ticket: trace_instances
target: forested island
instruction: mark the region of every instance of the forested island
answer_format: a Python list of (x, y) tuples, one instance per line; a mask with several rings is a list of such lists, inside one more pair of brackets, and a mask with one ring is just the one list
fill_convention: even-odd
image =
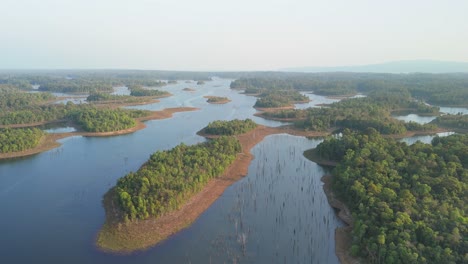
[(256, 123), (250, 119), (241, 120), (235, 119), (230, 121), (223, 121), (217, 120), (219, 121), (210, 122), (204, 129), (199, 132), (199, 134), (204, 135), (224, 135), (228, 136), (242, 134), (248, 132), (257, 127)]
[[(192, 108), (170, 109), (158, 112), (123, 109), (117, 107), (136, 103), (140, 103), (144, 101), (132, 96), (121, 96), (95, 92), (89, 95), (87, 100), (91, 102), (106, 102), (110, 104), (75, 104), (71, 102), (64, 104), (53, 104), (58, 99), (51, 94), (43, 92), (35, 93), (28, 93), (13, 87), (2, 85), (0, 89), (0, 128), (2, 136), (0, 144), (0, 159), (34, 154), (58, 146), (55, 140), (68, 135), (49, 135), (34, 127), (50, 123), (64, 123), (76, 127), (77, 132), (69, 134), (79, 134), (90, 136), (108, 136), (129, 133), (146, 127), (140, 122), (151, 119), (165, 118), (178, 111), (195, 110)], [(151, 90), (152, 96), (165, 94), (158, 91)]]
[(258, 98), (254, 106), (254, 107), (259, 108), (274, 108), (293, 107), (293, 104), (298, 103), (304, 103), (309, 102), (309, 98), (306, 96), (301, 94), (297, 91), (293, 90), (269, 90), (265, 91), (258, 95)]
[[(409, 146), (390, 137), (402, 137), (417, 133), (433, 133), (448, 130), (466, 134), (468, 127), (467, 115), (441, 115), (439, 108), (428, 104), (468, 107), (468, 74), (376, 74), (326, 73), (316, 74), (260, 72), (256, 73), (216, 73), (216, 76), (236, 79), (230, 87), (258, 97), (254, 107), (262, 110), (256, 115), (269, 119), (292, 122), (292, 127), (268, 128), (256, 124), (251, 120), (214, 121), (198, 133), (211, 139), (204, 143), (192, 146), (180, 145), (171, 150), (156, 152), (140, 169), (125, 176), (105, 196), (106, 223), (98, 237), (97, 244), (101, 249), (117, 252), (128, 252), (149, 247), (190, 224), (231, 184), (245, 175), (251, 158), (250, 148), (262, 140), (265, 135), (276, 133), (319, 136), (342, 132), (342, 138), (328, 138), (312, 152), (314, 160), (334, 167), (331, 188), (335, 196), (349, 207), (352, 228), (349, 251), (354, 256), (372, 263), (467, 263), (466, 219), (467, 189), (467, 135), (456, 135), (445, 138), (435, 138), (431, 145), (419, 143)], [(147, 87), (161, 87), (178, 79), (208, 81), (214, 73), (123, 71), (74, 72), (64, 71), (52, 74), (24, 73), (0, 76), (0, 159), (34, 154), (57, 145), (56, 139), (71, 135), (94, 136), (109, 136), (132, 132), (144, 127), (142, 121), (168, 117), (174, 112), (195, 109), (181, 108), (155, 112), (118, 108), (125, 105), (144, 103), (169, 93)], [(309, 101), (304, 91), (329, 96), (347, 96), (359, 93), (366, 97), (345, 99), (339, 102), (309, 109), (292, 109), (295, 103)], [(57, 97), (45, 91), (89, 94), (86, 101), (90, 104), (55, 104)], [(76, 132), (51, 135), (43, 132), (36, 126), (49, 123), (62, 123), (75, 127)], [(396, 113), (410, 113), (438, 118), (427, 124), (399, 121), (391, 116)], [(113, 86), (126, 85), (133, 95), (112, 95)]]
[(207, 102), (213, 104), (225, 104), (231, 101), (230, 100), (230, 99), (226, 97), (212, 96), (205, 96), (203, 97), (207, 98)]
[(454, 135), (443, 138), (436, 137), (431, 144), (416, 143), (410, 146), (392, 139), (384, 139), (374, 128), (360, 133), (345, 130), (341, 139), (329, 138), (316, 147), (315, 154), (319, 159), (330, 160), (338, 164), (332, 173), (332, 189), (336, 196), (350, 208), (353, 217), (352, 236), (351, 254), (362, 258), (371, 263), (463, 263), (468, 261), (467, 219), (466, 215), (468, 200), (467, 194), (468, 158), (468, 135)]
[[(117, 181), (117, 185), (109, 190), (104, 197), (104, 205), (106, 213), (106, 222), (97, 237), (97, 246), (105, 251), (128, 253), (147, 248), (165, 239), (174, 233), (187, 227), (219, 197), (227, 187), (247, 174), (249, 164), (253, 157), (249, 150), (268, 135), (282, 133), (296, 133), (286, 127), (274, 128), (259, 126), (249, 119), (244, 120), (214, 121), (199, 132), (210, 139), (206, 142), (191, 146), (182, 144), (168, 151), (158, 151), (136, 172), (132, 172)], [(210, 133), (203, 132), (211, 129)]]
[[(179, 209), (199, 192), (213, 179), (222, 176), (225, 171), (233, 162), (242, 150), (238, 138), (223, 136), (192, 146), (182, 144), (168, 151), (159, 151), (153, 154), (150, 158), (137, 172), (133, 172), (118, 180), (117, 185), (107, 192), (104, 199), (104, 205), (106, 212), (106, 222), (97, 239), (97, 245), (104, 250), (127, 252), (148, 247), (164, 239), (167, 231), (151, 232), (141, 226), (145, 226), (144, 220), (151, 218), (157, 220), (168, 214)], [(183, 216), (168, 232), (172, 233), (185, 227), (194, 220)]]

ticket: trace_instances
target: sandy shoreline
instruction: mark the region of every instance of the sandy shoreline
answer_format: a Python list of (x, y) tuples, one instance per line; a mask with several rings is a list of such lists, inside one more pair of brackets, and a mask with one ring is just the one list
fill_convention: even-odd
[(351, 232), (353, 228), (353, 221), (351, 213), (345, 204), (336, 198), (334, 194), (331, 189), (331, 183), (332, 175), (324, 175), (321, 179), (324, 184), (323, 187), (325, 194), (326, 194), (329, 205), (337, 210), (337, 215), (346, 225), (335, 229), (335, 252), (338, 258), (342, 264), (357, 264), (361, 262), (350, 255), (350, 250), (352, 242), (351, 239)]
[[(321, 180), (324, 184), (323, 189), (326, 195), (329, 205), (336, 210), (337, 215), (345, 224), (345, 226), (336, 228), (335, 231), (335, 252), (341, 264), (357, 264), (361, 262), (358, 259), (350, 255), (350, 250), (352, 243), (351, 232), (353, 228), (353, 220), (351, 212), (345, 204), (336, 197), (332, 190), (332, 175), (328, 174), (322, 177)], [(304, 156), (308, 159), (320, 165), (333, 167), (337, 165), (338, 162), (322, 159), (318, 156), (314, 149), (304, 151)]]
[[(24, 157), (37, 154), (46, 151), (53, 149), (61, 145), (57, 140), (64, 138), (73, 136), (96, 137), (105, 137), (123, 135), (132, 133), (145, 128), (146, 126), (143, 122), (151, 120), (164, 119), (172, 117), (174, 113), (180, 112), (193, 111), (198, 110), (198, 108), (188, 107), (178, 107), (174, 108), (169, 108), (159, 111), (154, 111), (148, 116), (136, 119), (137, 125), (131, 128), (117, 131), (107, 132), (88, 132), (80, 131), (65, 133), (59, 133), (47, 134), (42, 138), (40, 143), (34, 148), (27, 150), (19, 152), (4, 153), (0, 153), (0, 160), (5, 159)], [(54, 122), (46, 122), (42, 124), (57, 123), (58, 121)]]
[[(237, 158), (226, 170), (222, 176), (212, 180), (199, 192), (195, 194), (179, 209), (160, 217), (118, 225), (111, 225), (105, 224), (103, 228), (97, 236), (97, 248), (103, 251), (121, 254), (126, 254), (147, 249), (166, 239), (170, 236), (186, 228), (191, 224), (222, 195), (225, 189), (248, 174), (248, 168), (252, 159), (254, 158), (250, 151), (253, 147), (264, 139), (268, 135), (285, 133), (300, 136), (320, 136), (321, 134), (294, 130), (288, 127), (283, 127), (275, 128), (262, 126), (258, 126), (257, 128), (244, 134), (236, 136), (240, 142), (242, 147), (242, 152), (238, 154)], [(106, 215), (112, 214), (111, 209), (106, 208)], [(104, 202), (105, 204), (111, 200), (107, 197)]]

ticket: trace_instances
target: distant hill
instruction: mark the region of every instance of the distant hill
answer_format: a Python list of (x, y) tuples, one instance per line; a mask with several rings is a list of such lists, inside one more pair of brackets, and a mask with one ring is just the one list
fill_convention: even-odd
[(468, 62), (439, 61), (429, 60), (409, 60), (407, 61), (397, 61), (378, 64), (374, 64), (350, 66), (328, 67), (301, 67), (280, 69), (280, 71), (295, 72), (360, 72), (383, 73), (413, 73), (417, 72), (426, 73), (438, 73), (461, 72), (468, 72)]

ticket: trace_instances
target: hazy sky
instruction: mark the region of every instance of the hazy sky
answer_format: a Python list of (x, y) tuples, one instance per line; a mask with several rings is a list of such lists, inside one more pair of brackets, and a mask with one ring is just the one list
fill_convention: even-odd
[(273, 70), (285, 67), (308, 66), (334, 66), (376, 63), (397, 60), (424, 59), (468, 61), (468, 0), (292, 0), (73, 0), (0, 0), (0, 68), (119, 68), (185, 70)]

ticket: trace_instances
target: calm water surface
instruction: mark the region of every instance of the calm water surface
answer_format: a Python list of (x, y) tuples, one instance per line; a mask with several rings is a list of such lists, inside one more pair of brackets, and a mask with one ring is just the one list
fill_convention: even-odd
[(437, 136), (442, 137), (448, 136), (456, 133), (452, 132), (442, 132), (434, 135), (424, 135), (409, 137), (401, 139), (400, 141), (405, 142), (409, 145), (411, 145), (417, 142), (417, 141), (421, 141), (423, 143), (430, 144), (433, 138)]
[(399, 116), (397, 115), (391, 116), (399, 120), (406, 122), (411, 122), (409, 121), (415, 122), (421, 124), (425, 124), (430, 122), (436, 118), (435, 116), (422, 116), (415, 114), (407, 114), (409, 115)]
[[(216, 79), (201, 86), (182, 82), (162, 87), (176, 96), (161, 99), (160, 103), (134, 108), (157, 110), (168, 107), (191, 106), (202, 108), (198, 111), (178, 113), (171, 119), (148, 121), (146, 129), (127, 135), (103, 138), (72, 137), (61, 140), (62, 146), (53, 150), (29, 157), (0, 162), (0, 210), (2, 214), (2, 223), (0, 227), (0, 263), (211, 263), (320, 263), (337, 263), (334, 251), (334, 229), (340, 224), (326, 200), (321, 185), (322, 168), (302, 157), (303, 150), (316, 146), (320, 141), (284, 135), (269, 136), (252, 150), (256, 157), (250, 166), (248, 176), (233, 185), (189, 228), (177, 234), (154, 248), (128, 256), (115, 255), (99, 252), (93, 245), (95, 237), (104, 220), (104, 212), (101, 202), (103, 194), (122, 176), (139, 168), (154, 151), (170, 149), (180, 143), (193, 144), (206, 140), (194, 134), (209, 122), (217, 119), (251, 118), (259, 123), (271, 126), (279, 126), (280, 122), (269, 121), (254, 117), (255, 111), (252, 107), (256, 99), (228, 89), (230, 80)], [(206, 103), (205, 95), (227, 96), (233, 101), (224, 105), (213, 105)], [(195, 92), (182, 91), (186, 87), (195, 88)]]

